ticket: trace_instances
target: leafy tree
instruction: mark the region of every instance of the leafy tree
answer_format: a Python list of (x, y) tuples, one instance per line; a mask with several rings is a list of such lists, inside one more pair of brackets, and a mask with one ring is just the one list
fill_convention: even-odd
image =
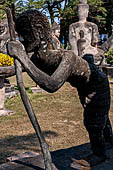
[(60, 16), (60, 11), (62, 7), (62, 2), (65, 0), (46, 0), (44, 5), (43, 6), (43, 10), (44, 10), (50, 14), (51, 25), (52, 24), (53, 24), (55, 20), (56, 16), (58, 19)]
[[(61, 10), (61, 35), (60, 39), (61, 41), (63, 37), (65, 42), (65, 47), (66, 45), (68, 40), (67, 39), (69, 32), (68, 34), (69, 26), (70, 24), (74, 22), (77, 22), (78, 21), (77, 10), (77, 5), (79, 2), (79, 0), (71, 0), (66, 3), (65, 4), (64, 9)], [(89, 8), (89, 14), (88, 21), (96, 23), (99, 27), (99, 31), (103, 30), (103, 26), (105, 26), (106, 20), (106, 14), (107, 16), (106, 12), (107, 12), (103, 5), (104, 4), (102, 0), (88, 0)], [(67, 31), (64, 31), (65, 30)]]
[(27, 10), (28, 9), (37, 9), (35, 8), (39, 9), (42, 8), (43, 4), (44, 6), (45, 0), (25, 0), (27, 1), (22, 0), (18, 0), (18, 4), (20, 4), (20, 8), (22, 4), (22, 11), (20, 9), (21, 12)]
[(74, 22), (77, 22), (77, 8), (78, 0), (74, 1), (76, 0), (67, 0), (66, 2), (65, 0), (64, 6), (60, 11), (60, 24), (61, 28), (60, 35), (60, 41), (62, 42), (64, 39), (64, 48), (66, 48), (68, 41), (69, 29), (69, 25)]
[(106, 18), (106, 22), (105, 26), (106, 30), (105, 29), (106, 33), (108, 33), (110, 36), (112, 32), (112, 27), (111, 26), (113, 23), (112, 24), (113, 20), (113, 1), (111, 0), (103, 0), (104, 2), (104, 6), (107, 12)]
[(61, 3), (65, 0), (37, 0), (39, 1), (35, 0), (27, 0), (25, 3), (25, 7), (23, 8), (27, 9), (31, 9), (36, 8), (40, 10), (47, 15), (48, 14), (50, 15), (48, 16), (50, 19), (51, 24), (53, 24), (55, 19), (55, 17), (59, 17), (60, 15)]
[[(77, 12), (77, 5), (79, 2), (79, 0), (64, 0), (66, 1), (58, 0), (45, 0), (44, 4), (42, 6), (43, 12), (44, 10), (50, 14), (51, 23), (53, 24), (55, 17), (58, 17), (60, 21), (61, 30), (60, 39), (61, 43), (63, 38), (65, 43), (65, 47), (66, 47), (68, 40), (69, 29), (69, 25), (74, 22), (76, 22), (78, 21)], [(107, 10), (105, 9), (103, 0), (88, 0), (89, 8), (89, 14), (88, 21), (90, 21), (96, 23), (99, 27), (99, 31), (102, 33), (103, 30), (105, 32), (106, 29), (102, 29), (105, 28), (107, 12)]]
[(5, 11), (1, 8), (1, 4), (0, 6), (0, 22), (4, 19), (6, 18), (6, 14)]
[(13, 8), (15, 8), (14, 3), (17, 1), (15, 0), (2, 0), (0, 3), (0, 21), (4, 19), (5, 17), (6, 19), (6, 9), (7, 7), (11, 7), (12, 9), (13, 17), (15, 14), (14, 13), (15, 9)]
[[(5, 16), (5, 12), (2, 10), (1, 12), (1, 8), (5, 7), (12, 4), (13, 15), (15, 16), (15, 10), (17, 15), (22, 12), (28, 9), (32, 9), (36, 8), (38, 9), (47, 15), (48, 14), (49, 14), (49, 18), (52, 25), (54, 23), (56, 16), (59, 20), (61, 28), (60, 41), (61, 41), (61, 43), (64, 38), (65, 46), (66, 47), (68, 41), (69, 25), (74, 22), (76, 22), (78, 21), (77, 12), (77, 5), (79, 2), (79, 0), (2, 0), (0, 1), (3, 2), (5, 1), (5, 4), (1, 5), (0, 6), (0, 19), (3, 19)], [(89, 8), (89, 15), (88, 20), (97, 24), (99, 28), (99, 33), (111, 33), (111, 26), (113, 15), (113, 5), (112, 0), (88, 0)], [(15, 3), (15, 7), (14, 9), (14, 5)]]

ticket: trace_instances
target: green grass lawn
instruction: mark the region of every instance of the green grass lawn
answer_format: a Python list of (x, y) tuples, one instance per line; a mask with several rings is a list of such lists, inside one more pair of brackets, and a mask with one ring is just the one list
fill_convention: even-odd
[[(40, 92), (35, 94), (29, 93), (28, 94), (30, 100), (42, 130), (43, 134), (45, 137), (51, 151), (58, 149), (69, 148), (67, 147), (75, 146), (89, 142), (88, 135), (86, 130), (83, 124), (83, 112), (81, 104), (80, 104), (76, 89), (71, 87), (68, 83), (64, 83), (66, 84), (57, 92), (52, 94), (45, 92)], [(33, 128), (30, 122), (21, 100), (20, 95), (7, 100), (5, 104), (6, 108), (14, 111), (16, 114), (5, 117), (0, 117), (0, 164), (4, 162), (7, 157), (10, 156), (28, 151), (40, 152), (40, 147)], [(35, 86), (35, 83), (24, 73), (23, 75), (25, 83), (25, 87)], [(113, 123), (113, 107), (111, 104), (110, 117)], [(15, 77), (11, 77), (10, 80), (11, 84), (16, 84)], [(113, 85), (111, 85), (111, 92), (113, 95)]]

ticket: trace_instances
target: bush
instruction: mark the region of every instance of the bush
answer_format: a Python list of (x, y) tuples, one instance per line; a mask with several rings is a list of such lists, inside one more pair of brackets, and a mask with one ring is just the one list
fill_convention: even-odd
[(113, 64), (113, 45), (105, 54), (106, 60), (108, 64)]
[(1, 67), (6, 66), (10, 66), (14, 65), (14, 59), (8, 55), (6, 54), (0, 53), (0, 65)]

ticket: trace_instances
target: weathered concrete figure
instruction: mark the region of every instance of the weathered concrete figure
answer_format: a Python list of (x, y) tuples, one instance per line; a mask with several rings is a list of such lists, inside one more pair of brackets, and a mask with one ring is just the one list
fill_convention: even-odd
[(57, 50), (55, 49), (60, 49), (61, 48), (61, 44), (59, 40), (60, 32), (60, 25), (59, 25), (55, 22), (54, 21), (52, 28), (51, 27), (52, 31), (52, 38), (53, 44), (52, 42), (53, 46), (53, 49)]
[[(98, 51), (96, 45), (97, 47), (98, 37), (98, 29), (97, 25), (91, 22), (88, 22), (87, 19), (88, 15), (89, 7), (87, 3), (87, 0), (80, 0), (78, 6), (78, 15), (79, 21), (70, 25), (69, 34), (69, 39), (71, 47), (71, 48), (76, 55), (81, 56), (86, 55), (84, 54), (89, 54), (89, 53), (94, 55), (94, 59), (96, 63), (98, 60), (97, 56), (96, 58), (95, 56), (98, 55)], [(82, 36), (81, 34), (82, 31)]]
[[(94, 64), (93, 55), (89, 54), (84, 55), (83, 58), (80, 57), (71, 51), (63, 50), (52, 50), (52, 36), (51, 31), (47, 17), (40, 12), (36, 10), (28, 10), (20, 15), (16, 20), (16, 30), (18, 33), (21, 42), (12, 42), (14, 41), (8, 43), (8, 50), (9, 54), (19, 60), (22, 65), (31, 78), (42, 88), (47, 91), (52, 93), (58, 90), (66, 81), (76, 88), (77, 88), (81, 103), (84, 109), (84, 124), (89, 134), (91, 145), (92, 150), (95, 155), (99, 157), (103, 157), (105, 159), (106, 155), (105, 150), (105, 141), (112, 143), (112, 130), (108, 114), (110, 106), (110, 92), (109, 83), (107, 78), (105, 74), (97, 69), (97, 68)], [(30, 60), (27, 54), (30, 52), (34, 52)], [(93, 24), (91, 28), (93, 30)]]

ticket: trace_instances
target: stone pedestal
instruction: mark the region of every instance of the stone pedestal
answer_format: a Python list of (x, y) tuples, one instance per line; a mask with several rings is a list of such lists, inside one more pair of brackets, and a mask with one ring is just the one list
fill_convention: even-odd
[(5, 67), (0, 67), (0, 116), (6, 116), (14, 113), (12, 112), (14, 111), (12, 111), (5, 109), (5, 104), (4, 106), (5, 100), (5, 92), (4, 79), (11, 76), (15, 75), (15, 66), (7, 66)]
[(4, 77), (2, 76), (0, 76), (0, 110), (3, 110), (4, 108), (5, 93), (4, 82)]
[(37, 85), (34, 87), (29, 88), (31, 89), (32, 93), (43, 92), (45, 92), (45, 90), (44, 90)]
[(4, 80), (4, 76), (0, 76), (0, 116), (6, 116), (13, 113), (12, 111), (5, 109), (5, 104), (4, 106), (5, 100), (5, 93)]

